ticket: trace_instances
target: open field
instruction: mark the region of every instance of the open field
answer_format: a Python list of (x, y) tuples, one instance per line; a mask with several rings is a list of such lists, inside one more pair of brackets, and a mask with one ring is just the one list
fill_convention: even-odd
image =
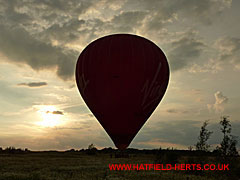
[[(121, 171), (109, 171), (109, 164), (151, 164), (164, 162), (163, 164), (171, 163), (178, 159), (178, 163), (186, 163), (197, 162), (201, 159), (207, 159), (204, 156), (198, 157), (193, 156), (189, 157), (181, 155), (181, 156), (177, 153), (171, 153), (167, 155), (171, 150), (165, 152), (151, 153), (141, 152), (120, 154), (120, 156), (114, 152), (99, 152), (89, 153), (85, 151), (81, 152), (34, 152), (12, 153), (0, 153), (0, 180), (67, 180), (96, 179), (101, 180), (106, 179), (112, 179), (116, 180), (121, 179), (127, 179), (131, 180), (142, 179), (160, 179), (164, 180), (171, 179), (177, 180), (182, 179), (191, 180), (238, 179), (239, 176), (226, 171), (210, 171), (198, 172), (194, 171), (190, 172), (184, 171), (158, 171), (154, 170), (146, 171), (141, 170)], [(115, 157), (116, 154), (118, 158)], [(238, 162), (238, 167), (240, 167)], [(210, 159), (212, 158), (206, 157)]]

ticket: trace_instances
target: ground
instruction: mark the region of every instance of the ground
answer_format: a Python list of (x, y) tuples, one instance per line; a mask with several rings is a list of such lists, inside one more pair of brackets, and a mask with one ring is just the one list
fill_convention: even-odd
[[(166, 152), (150, 153), (143, 152), (133, 153), (116, 154), (116, 152), (111, 152), (83, 151), (81, 152), (71, 151), (69, 152), (33, 152), (11, 153), (0, 153), (0, 180), (82, 180), (86, 179), (90, 180), (92, 179), (105, 180), (115, 179), (113, 180), (126, 179), (132, 180), (141, 179), (158, 179), (165, 180), (171, 179), (178, 180), (182, 179), (189, 180), (204, 180), (225, 179), (230, 176), (229, 172), (220, 172), (223, 173), (228, 173), (219, 175), (218, 172), (211, 171), (204, 173), (181, 171), (153, 171), (155, 170), (147, 171), (136, 170), (126, 171), (110, 171), (109, 164), (155, 164), (160, 162), (158, 161), (173, 163), (176, 159), (182, 159), (178, 162), (189, 162), (197, 158), (202, 159), (202, 158), (191, 156), (191, 158), (185, 156), (180, 158), (178, 158), (178, 154), (171, 153), (166, 157)], [(238, 179), (239, 177), (232, 176), (230, 179)]]

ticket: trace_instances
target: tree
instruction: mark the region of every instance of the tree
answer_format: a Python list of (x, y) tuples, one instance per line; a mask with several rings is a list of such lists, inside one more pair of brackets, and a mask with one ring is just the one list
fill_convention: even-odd
[(221, 131), (223, 134), (223, 139), (220, 145), (219, 152), (224, 156), (238, 156), (238, 152), (236, 147), (238, 142), (237, 141), (237, 137), (232, 135), (231, 134), (231, 130), (232, 130), (230, 122), (228, 118), (230, 118), (227, 116), (222, 116), (221, 119), (220, 124), (222, 127), (221, 126)]
[(194, 147), (190, 145), (188, 148), (189, 151), (193, 151)]
[(86, 153), (89, 155), (95, 155), (97, 152), (97, 148), (93, 145), (95, 144), (90, 144), (88, 147), (88, 149), (86, 149)]
[(93, 145), (95, 144), (90, 144), (88, 147), (89, 150), (95, 149), (97, 148)]
[(208, 125), (208, 121), (204, 121), (204, 122), (201, 128), (199, 138), (198, 136), (198, 141), (196, 145), (194, 146), (196, 146), (196, 150), (207, 151), (209, 151), (210, 146), (211, 145), (207, 144), (207, 142), (213, 132), (206, 129), (207, 125)]

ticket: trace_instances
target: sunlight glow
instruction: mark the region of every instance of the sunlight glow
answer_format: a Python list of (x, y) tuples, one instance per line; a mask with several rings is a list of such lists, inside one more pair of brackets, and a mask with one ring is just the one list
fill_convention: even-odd
[(62, 118), (63, 114), (59, 114), (53, 113), (58, 111), (59, 112), (55, 106), (44, 106), (42, 107), (36, 112), (40, 113), (42, 119), (43, 120), (35, 123), (38, 125), (44, 127), (54, 127), (62, 124), (63, 123)]

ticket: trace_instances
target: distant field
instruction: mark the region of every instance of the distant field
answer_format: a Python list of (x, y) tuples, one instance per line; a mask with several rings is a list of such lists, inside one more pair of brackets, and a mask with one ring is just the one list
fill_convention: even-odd
[[(216, 172), (212, 171), (206, 172), (199, 172), (168, 171), (139, 171), (135, 170), (129, 171), (109, 171), (109, 164), (122, 164), (126, 163), (133, 164), (145, 164), (162, 163), (167, 163), (168, 160), (173, 162), (176, 158), (172, 153), (166, 158), (160, 153), (156, 154), (136, 153), (137, 154), (132, 153), (128, 156), (122, 155), (118, 158), (115, 157), (115, 153), (98, 153), (88, 154), (85, 152), (29, 152), (27, 153), (0, 153), (0, 180), (76, 180), (89, 179), (87, 180), (95, 179), (102, 180), (115, 179), (113, 180), (124, 179), (134, 180), (157, 179), (166, 180), (170, 179), (177, 180), (181, 179), (192, 180), (230, 179), (236, 179), (240, 178), (227, 172)], [(179, 163), (192, 162), (194, 157), (189, 158), (181, 156), (178, 161)], [(203, 157), (199, 159), (205, 159)]]

